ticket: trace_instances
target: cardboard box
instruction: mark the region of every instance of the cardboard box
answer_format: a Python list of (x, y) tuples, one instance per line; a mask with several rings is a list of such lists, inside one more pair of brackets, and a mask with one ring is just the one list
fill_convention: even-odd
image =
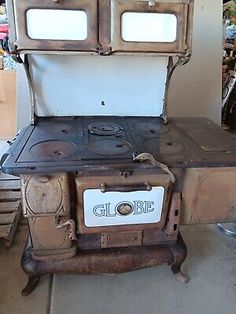
[(16, 130), (16, 71), (8, 71), (0, 70), (0, 139), (10, 139), (15, 136)]

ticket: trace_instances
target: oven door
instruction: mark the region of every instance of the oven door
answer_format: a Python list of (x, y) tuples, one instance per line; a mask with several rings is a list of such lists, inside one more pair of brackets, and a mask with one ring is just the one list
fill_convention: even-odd
[(77, 197), (78, 201), (77, 208), (77, 216), (79, 233), (99, 233), (129, 231), (140, 231), (151, 228), (157, 228), (162, 229), (166, 222), (166, 218), (170, 200), (171, 192), (171, 182), (168, 175), (132, 175), (126, 178), (119, 176), (106, 176), (82, 177), (78, 176), (76, 179)]
[(191, 27), (193, 0), (185, 1), (139, 1), (111, 0), (111, 32), (112, 36), (111, 41), (112, 52), (139, 52), (162, 53), (185, 53), (191, 46)]
[(10, 24), (10, 41), (13, 49), (20, 51), (59, 51), (96, 51), (98, 44), (98, 40), (97, 35), (98, 31), (97, 8), (97, 1), (83, 0), (50, 0), (42, 1), (32, 0), (26, 1), (10, 0), (8, 3), (8, 8)]

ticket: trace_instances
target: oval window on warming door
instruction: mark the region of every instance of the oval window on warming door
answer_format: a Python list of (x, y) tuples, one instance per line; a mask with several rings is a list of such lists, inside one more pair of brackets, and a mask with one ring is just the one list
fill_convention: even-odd
[(124, 41), (131, 42), (158, 42), (171, 43), (176, 40), (177, 32), (177, 19), (174, 14), (158, 13), (131, 12), (126, 12), (122, 14), (121, 21), (121, 36)]
[(27, 32), (28, 36), (32, 39), (45, 40), (72, 40), (76, 41), (81, 40), (86, 40), (88, 33), (87, 19), (87, 15), (85, 11), (79, 10), (72, 10), (50, 9), (29, 9), (26, 14), (27, 26)]

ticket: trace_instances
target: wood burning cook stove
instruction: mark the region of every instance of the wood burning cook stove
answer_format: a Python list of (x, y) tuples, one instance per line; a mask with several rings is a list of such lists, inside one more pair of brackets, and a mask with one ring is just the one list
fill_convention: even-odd
[(8, 13), (10, 21), (10, 41), (12, 56), (25, 67), (30, 94), (31, 124), (16, 135), (2, 161), (3, 172), (21, 176), (23, 214), (28, 220), (30, 235), (22, 259), (22, 267), (29, 277), (29, 281), (23, 292), (24, 296), (30, 294), (37, 284), (41, 275), (48, 273), (73, 272), (86, 274), (105, 273), (118, 273), (166, 263), (170, 265), (173, 272), (182, 282), (187, 280), (180, 270), (188, 252), (179, 231), (180, 224), (194, 224), (233, 221), (236, 216), (236, 197), (234, 191), (236, 179), (236, 140), (207, 119), (195, 118), (167, 118), (167, 100), (169, 84), (175, 68), (189, 61), (191, 53), (191, 36), (193, 0), (144, 1), (104, 0), (37, 0), (8, 0)]

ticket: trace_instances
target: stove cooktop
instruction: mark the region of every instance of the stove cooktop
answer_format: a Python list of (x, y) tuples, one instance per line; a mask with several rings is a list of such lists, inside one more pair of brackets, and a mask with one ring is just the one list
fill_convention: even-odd
[(171, 166), (177, 167), (222, 165), (229, 166), (236, 165), (236, 139), (209, 120), (198, 118), (174, 118), (165, 126), (161, 118), (143, 117), (81, 117), (67, 118), (39, 118), (35, 126), (31, 125), (21, 131), (11, 145), (2, 167), (4, 172), (19, 174), (31, 172), (76, 171), (81, 167), (108, 164), (134, 164), (133, 159), (137, 154), (145, 152), (152, 154), (154, 158)]

